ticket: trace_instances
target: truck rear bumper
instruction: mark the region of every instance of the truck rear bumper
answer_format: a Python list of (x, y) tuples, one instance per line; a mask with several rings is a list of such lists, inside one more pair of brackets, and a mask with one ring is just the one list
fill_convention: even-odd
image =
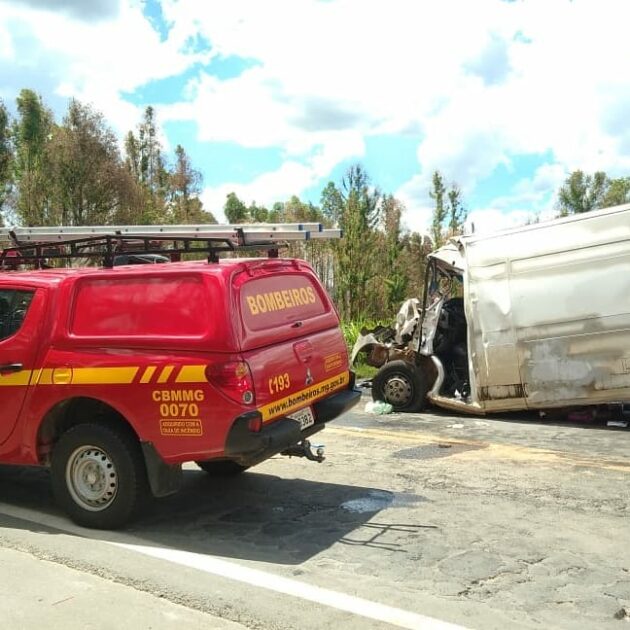
[(249, 430), (248, 426), (250, 421), (260, 417), (260, 412), (249, 412), (238, 417), (233, 424), (226, 440), (225, 457), (237, 461), (240, 465), (249, 466), (257, 464), (298, 443), (323, 429), (326, 423), (348, 411), (359, 402), (361, 395), (360, 391), (351, 388), (337, 393), (313, 404), (312, 408), (315, 416), (315, 423), (302, 432), (297, 421), (286, 418), (280, 418), (263, 427), (261, 431), (256, 433)]

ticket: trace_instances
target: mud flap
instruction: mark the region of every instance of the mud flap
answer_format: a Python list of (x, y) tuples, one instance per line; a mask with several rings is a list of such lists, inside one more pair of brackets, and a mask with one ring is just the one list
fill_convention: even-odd
[(182, 469), (180, 464), (174, 465), (166, 464), (157, 451), (151, 442), (141, 442), (145, 462), (150, 489), (154, 497), (158, 498), (167, 496), (176, 493), (180, 489), (182, 481)]

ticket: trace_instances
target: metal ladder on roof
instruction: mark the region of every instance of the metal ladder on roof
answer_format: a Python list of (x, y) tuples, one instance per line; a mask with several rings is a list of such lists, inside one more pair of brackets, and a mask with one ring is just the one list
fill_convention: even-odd
[(342, 238), (342, 230), (326, 228), (320, 223), (293, 223), (281, 224), (261, 223), (259, 224), (205, 224), (183, 225), (144, 225), (68, 226), (0, 228), (0, 241), (16, 244), (21, 244), (63, 241), (96, 237), (113, 236), (182, 240), (197, 238), (213, 238), (231, 241), (235, 246), (272, 244), (284, 242)]
[(0, 241), (8, 244), (0, 252), (0, 269), (16, 269), (19, 265), (30, 264), (40, 268), (53, 259), (101, 258), (105, 267), (111, 267), (117, 264), (116, 257), (123, 254), (150, 255), (167, 255), (172, 260), (179, 260), (182, 254), (207, 254), (208, 262), (218, 262), (221, 253), (265, 251), (270, 258), (278, 257), (280, 248), (288, 246), (292, 242), (302, 242), (341, 238), (342, 232), (338, 229), (327, 229), (320, 223), (266, 224), (229, 224), (110, 226), (69, 226), (0, 228)]

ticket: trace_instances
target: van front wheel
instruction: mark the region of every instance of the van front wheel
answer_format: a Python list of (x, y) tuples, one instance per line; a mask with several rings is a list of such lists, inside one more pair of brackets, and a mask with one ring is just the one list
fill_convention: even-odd
[(397, 360), (387, 363), (381, 367), (373, 380), (372, 397), (374, 401), (384, 401), (392, 405), (395, 412), (415, 412), (420, 411), (424, 408), (427, 391), (427, 384), (425, 375), (419, 368), (402, 360)]

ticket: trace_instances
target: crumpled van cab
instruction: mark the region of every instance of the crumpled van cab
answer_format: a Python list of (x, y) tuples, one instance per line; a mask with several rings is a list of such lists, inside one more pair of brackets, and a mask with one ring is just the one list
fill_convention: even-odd
[(373, 398), (389, 402), (399, 411), (418, 411), (428, 402), (443, 408), (471, 413), (479, 413), (593, 405), (630, 400), (630, 204), (486, 235), (458, 237), (430, 255), (422, 303), (412, 300), (404, 303), (395, 329), (365, 330), (353, 349), (352, 362), (360, 352), (367, 352), (369, 364), (381, 368), (373, 380)]

